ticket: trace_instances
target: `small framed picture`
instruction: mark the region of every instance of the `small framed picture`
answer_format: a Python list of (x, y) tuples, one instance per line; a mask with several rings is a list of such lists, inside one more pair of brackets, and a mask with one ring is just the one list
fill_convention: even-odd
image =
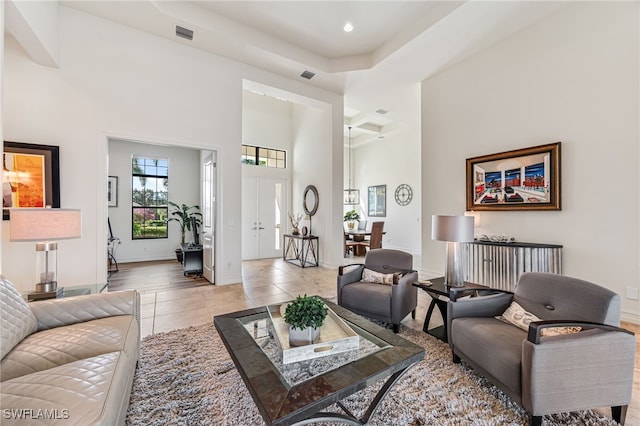
[(379, 185), (375, 186), (368, 186), (368, 216), (373, 217), (386, 217), (386, 185)]
[(118, 207), (118, 177), (114, 176), (109, 176), (107, 186), (107, 199), (109, 207)]

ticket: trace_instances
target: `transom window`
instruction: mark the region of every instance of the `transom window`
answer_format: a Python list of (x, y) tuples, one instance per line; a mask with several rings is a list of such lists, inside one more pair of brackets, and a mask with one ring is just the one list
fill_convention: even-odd
[(168, 206), (168, 158), (157, 158), (133, 156), (132, 161), (132, 239), (147, 239), (168, 238), (167, 226)]
[(243, 164), (263, 166), (263, 167), (286, 168), (286, 152), (282, 150), (246, 145), (242, 145), (242, 156), (241, 161)]

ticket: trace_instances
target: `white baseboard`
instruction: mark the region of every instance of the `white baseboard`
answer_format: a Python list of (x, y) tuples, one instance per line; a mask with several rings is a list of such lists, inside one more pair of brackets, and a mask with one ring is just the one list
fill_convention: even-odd
[(621, 320), (627, 322), (640, 325), (640, 313), (631, 311), (624, 309), (621, 312)]
[(135, 256), (137, 257), (117, 258), (118, 265), (119, 264), (129, 263), (136, 262), (144, 262), (157, 261), (172, 260), (176, 261), (176, 259), (175, 255), (171, 256), (163, 257), (158, 257), (156, 256), (152, 258), (146, 257), (141, 257)]

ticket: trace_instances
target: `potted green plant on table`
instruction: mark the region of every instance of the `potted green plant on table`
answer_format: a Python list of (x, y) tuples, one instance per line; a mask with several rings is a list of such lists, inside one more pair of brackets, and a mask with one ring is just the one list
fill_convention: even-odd
[(317, 342), (320, 336), (320, 328), (323, 324), (328, 314), (328, 309), (323, 301), (317, 296), (299, 296), (292, 302), (287, 305), (284, 316), (284, 321), (290, 326), (289, 335), (289, 342), (291, 346), (301, 346)]
[(355, 222), (359, 220), (361, 216), (357, 213), (355, 209), (353, 210), (347, 211), (344, 215), (344, 222), (347, 222), (347, 225), (349, 229), (353, 229), (355, 225)]
[[(179, 224), (181, 232), (181, 244), (185, 244), (185, 237), (186, 231), (191, 231), (193, 219), (194, 218), (197, 225), (201, 225), (202, 223), (201, 219), (202, 215), (199, 210), (201, 209), (198, 205), (190, 206), (169, 201), (168, 204), (173, 208), (169, 213), (171, 217), (166, 220), (168, 222), (174, 221)], [(182, 248), (178, 248), (175, 250), (178, 262), (182, 262)]]

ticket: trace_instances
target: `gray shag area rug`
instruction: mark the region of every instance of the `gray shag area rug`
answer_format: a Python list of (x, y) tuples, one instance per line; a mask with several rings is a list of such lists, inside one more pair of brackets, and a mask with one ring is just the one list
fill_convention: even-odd
[[(130, 425), (264, 425), (261, 416), (212, 323), (154, 335), (143, 339), (138, 367), (136, 372), (126, 422)], [(384, 399), (369, 424), (374, 425), (440, 425), (444, 426), (477, 425), (525, 425), (529, 423), (525, 412), (493, 385), (463, 364), (452, 364), (449, 346), (429, 335), (403, 326), (399, 335), (425, 348), (425, 358), (409, 370)], [(610, 418), (589, 410), (543, 417), (543, 425), (618, 425)], [(361, 416), (381, 384), (369, 387), (343, 400), (346, 408)], [(342, 412), (334, 404), (324, 411)]]

